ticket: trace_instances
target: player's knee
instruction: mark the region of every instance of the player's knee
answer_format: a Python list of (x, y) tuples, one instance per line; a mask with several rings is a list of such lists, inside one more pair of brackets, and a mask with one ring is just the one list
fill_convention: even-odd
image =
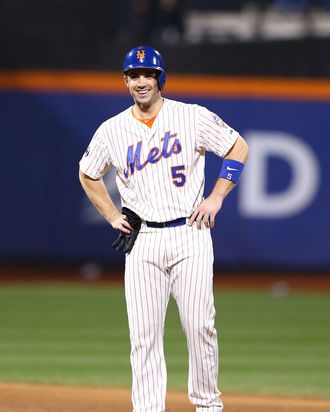
[(208, 337), (215, 336), (213, 335), (217, 333), (215, 329), (213, 320), (207, 321), (203, 320), (196, 323), (196, 319), (192, 318), (188, 320), (187, 320), (185, 324), (183, 326), (184, 332), (186, 333), (187, 337), (192, 336), (200, 338), (205, 339)]

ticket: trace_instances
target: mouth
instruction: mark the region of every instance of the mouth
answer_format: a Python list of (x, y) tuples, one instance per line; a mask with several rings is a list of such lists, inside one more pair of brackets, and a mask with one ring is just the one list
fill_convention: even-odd
[(138, 95), (142, 97), (146, 96), (149, 92), (149, 90), (145, 89), (141, 90), (137, 90)]

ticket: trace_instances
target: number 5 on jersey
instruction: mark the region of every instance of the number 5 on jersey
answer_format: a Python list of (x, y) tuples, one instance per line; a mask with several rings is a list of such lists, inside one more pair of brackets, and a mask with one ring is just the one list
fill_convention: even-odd
[(171, 167), (172, 179), (175, 186), (180, 187), (184, 185), (186, 181), (186, 177), (184, 173), (185, 167), (184, 165), (179, 165), (181, 166), (175, 166)]

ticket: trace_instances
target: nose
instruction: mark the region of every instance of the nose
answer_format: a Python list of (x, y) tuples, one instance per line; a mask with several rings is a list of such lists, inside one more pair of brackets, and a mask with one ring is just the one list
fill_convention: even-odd
[(138, 86), (140, 87), (144, 87), (146, 83), (146, 81), (145, 76), (141, 75), (138, 78)]

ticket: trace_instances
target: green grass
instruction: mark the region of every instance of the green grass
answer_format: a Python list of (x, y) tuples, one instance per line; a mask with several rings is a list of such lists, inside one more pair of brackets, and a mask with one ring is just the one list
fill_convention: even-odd
[[(110, 285), (101, 287), (45, 285), (41, 286), (0, 286), (0, 381), (36, 382), (104, 386), (131, 386), (128, 329), (123, 290)], [(215, 292), (220, 350), (220, 385), (223, 392), (273, 394), (324, 397), (330, 397), (330, 300), (328, 294), (292, 293), (280, 298), (275, 297), (268, 291), (225, 291)], [(166, 321), (165, 348), (167, 359), (169, 388), (186, 388), (187, 374), (187, 352), (185, 338), (180, 325), (175, 302), (171, 301)]]

